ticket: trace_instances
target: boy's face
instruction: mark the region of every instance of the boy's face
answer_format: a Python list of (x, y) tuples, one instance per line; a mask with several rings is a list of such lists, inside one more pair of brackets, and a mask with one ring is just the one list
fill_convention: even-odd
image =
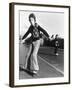
[(31, 25), (35, 26), (35, 19), (31, 17), (30, 20)]

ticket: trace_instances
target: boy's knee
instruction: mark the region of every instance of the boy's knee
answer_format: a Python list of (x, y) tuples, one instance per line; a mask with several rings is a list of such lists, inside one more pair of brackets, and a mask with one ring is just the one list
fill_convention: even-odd
[(36, 53), (31, 54), (34, 56), (32, 57), (36, 57)]

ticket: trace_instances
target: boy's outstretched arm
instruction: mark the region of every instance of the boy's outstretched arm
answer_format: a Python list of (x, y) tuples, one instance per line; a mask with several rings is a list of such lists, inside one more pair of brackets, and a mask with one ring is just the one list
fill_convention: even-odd
[(30, 26), (28, 30), (22, 38), (22, 40), (26, 38), (30, 32)]
[(39, 30), (42, 32), (49, 38), (49, 35), (42, 27), (38, 26)]

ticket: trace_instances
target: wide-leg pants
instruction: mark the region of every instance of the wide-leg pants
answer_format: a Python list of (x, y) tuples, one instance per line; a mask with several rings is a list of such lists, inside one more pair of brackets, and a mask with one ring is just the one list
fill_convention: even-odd
[(29, 47), (28, 53), (27, 53), (26, 57), (26, 61), (25, 68), (30, 69), (32, 71), (38, 71), (39, 69), (38, 61), (37, 56), (40, 45), (41, 41), (41, 39), (40, 39), (38, 40), (37, 40), (33, 42), (32, 43)]

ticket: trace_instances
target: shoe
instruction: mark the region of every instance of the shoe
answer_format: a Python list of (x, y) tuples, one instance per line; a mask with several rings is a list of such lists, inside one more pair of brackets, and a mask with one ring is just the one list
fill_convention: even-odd
[(31, 72), (33, 73), (32, 77), (39, 77), (39, 75), (37, 71), (35, 71)]
[(34, 74), (37, 74), (37, 71), (33, 71)]
[(57, 56), (60, 54), (56, 53), (56, 57)]
[(25, 70), (26, 69), (23, 65), (21, 68)]

